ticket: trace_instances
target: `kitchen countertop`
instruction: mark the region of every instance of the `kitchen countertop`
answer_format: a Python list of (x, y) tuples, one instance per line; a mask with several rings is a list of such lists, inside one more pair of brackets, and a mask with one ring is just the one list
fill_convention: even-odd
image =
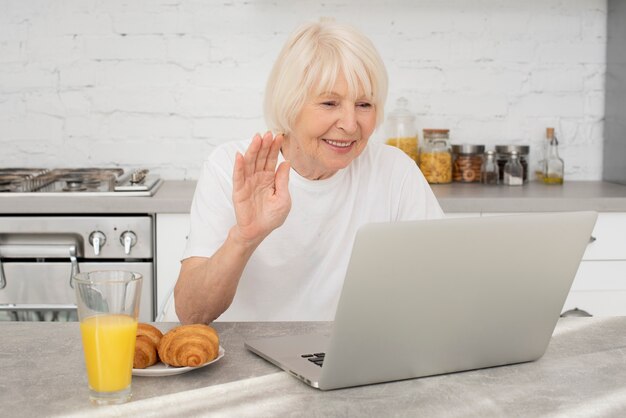
[(8, 194), (0, 194), (0, 214), (134, 214), (171, 213), (189, 213), (196, 182), (192, 181), (164, 181), (154, 195), (149, 197), (126, 197), (121, 194), (117, 196), (96, 196), (82, 197), (78, 195), (69, 196), (63, 193), (58, 196), (39, 196), (35, 193), (27, 196), (12, 196)]
[(479, 184), (473, 184), (453, 183), (445, 185), (432, 185), (433, 190), (445, 212), (529, 212), (594, 210), (600, 212), (626, 212), (626, 185), (614, 183), (595, 181), (574, 181), (566, 182), (562, 185), (547, 185), (533, 181), (521, 186), (487, 186)]
[[(567, 417), (576, 416), (626, 416), (626, 317), (561, 318), (545, 355), (536, 362), (325, 392), (313, 389), (244, 349), (244, 339), (261, 336), (330, 331), (330, 323), (300, 322), (274, 323), (215, 323), (227, 355), (215, 364), (181, 375), (166, 377), (133, 377), (133, 401), (123, 405), (96, 407), (89, 403), (78, 323), (62, 323), (0, 322), (0, 416), (200, 416), (212, 414), (223, 416), (416, 416), (435, 417), (468, 416), (482, 417), (525, 416)], [(159, 327), (164, 330), (174, 325), (161, 323)]]
[[(601, 212), (626, 212), (626, 185), (599, 181), (567, 181), (561, 186), (549, 186), (534, 181), (519, 187), (455, 183), (444, 185), (433, 185), (433, 189), (445, 213), (475, 212), (517, 212), (593, 210)], [(151, 213), (189, 213), (196, 182), (192, 181), (166, 180), (153, 197), (86, 197), (62, 195), (58, 196), (18, 196), (0, 195), (0, 214), (72, 214)]]

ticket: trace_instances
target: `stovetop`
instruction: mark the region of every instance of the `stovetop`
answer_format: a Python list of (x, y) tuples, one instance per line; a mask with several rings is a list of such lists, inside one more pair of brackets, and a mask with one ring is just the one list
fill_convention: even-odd
[(128, 172), (121, 168), (73, 168), (51, 169), (27, 168), (0, 168), (0, 196), (51, 195), (92, 196), (152, 196), (163, 182), (157, 175), (150, 175), (148, 170), (142, 169), (133, 170)]

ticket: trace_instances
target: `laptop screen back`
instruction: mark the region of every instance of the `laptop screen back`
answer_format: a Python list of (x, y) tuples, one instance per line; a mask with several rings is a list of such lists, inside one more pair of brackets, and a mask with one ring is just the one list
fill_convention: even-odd
[(570, 213), (532, 214), (403, 222), (365, 225), (358, 231), (337, 311), (329, 348), (322, 371), (320, 387), (327, 389), (452, 372), (535, 360), (544, 354), (591, 234), (597, 215), (594, 211)]

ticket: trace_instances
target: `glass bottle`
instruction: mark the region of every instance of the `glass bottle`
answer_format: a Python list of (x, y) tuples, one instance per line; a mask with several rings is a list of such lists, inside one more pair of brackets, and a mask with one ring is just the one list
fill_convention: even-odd
[(547, 135), (550, 141), (544, 165), (543, 182), (546, 184), (563, 184), (564, 176), (564, 161), (560, 157), (558, 151), (558, 141), (554, 132), (554, 128), (547, 128)]
[(405, 97), (399, 97), (396, 102), (396, 108), (387, 115), (386, 128), (387, 137), (386, 144), (394, 146), (402, 150), (417, 163), (418, 161), (418, 140), (417, 131), (415, 125), (415, 117), (408, 109), (409, 102)]
[(424, 142), (420, 149), (419, 167), (427, 181), (434, 184), (445, 183), (450, 183), (452, 180), (452, 159), (451, 148), (449, 142), (449, 130), (445, 129), (424, 129)]
[(518, 152), (516, 151), (510, 151), (509, 159), (504, 166), (504, 177), (503, 175), (504, 184), (508, 185), (513, 186), (523, 185), (523, 167), (519, 159)]
[(537, 168), (535, 171), (535, 176), (538, 181), (542, 182), (545, 170), (545, 165), (548, 152), (549, 143), (554, 133), (554, 128), (546, 128), (546, 140), (542, 141), (541, 151), (541, 159), (538, 163)]
[(496, 154), (494, 150), (490, 150), (485, 153), (485, 156), (481, 171), (481, 183), (488, 185), (497, 185), (499, 181), (499, 168), (496, 159)]

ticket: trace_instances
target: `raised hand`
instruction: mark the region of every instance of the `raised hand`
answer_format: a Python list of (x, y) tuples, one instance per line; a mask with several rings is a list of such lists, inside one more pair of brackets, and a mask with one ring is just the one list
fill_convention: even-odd
[(283, 162), (276, 168), (279, 153), (284, 138), (281, 133), (274, 138), (271, 132), (267, 132), (263, 137), (256, 133), (244, 156), (237, 152), (233, 173), (233, 201), (237, 223), (235, 230), (237, 237), (247, 244), (258, 245), (269, 233), (283, 224), (291, 208), (291, 198), (288, 190), (289, 168), (289, 162)]

